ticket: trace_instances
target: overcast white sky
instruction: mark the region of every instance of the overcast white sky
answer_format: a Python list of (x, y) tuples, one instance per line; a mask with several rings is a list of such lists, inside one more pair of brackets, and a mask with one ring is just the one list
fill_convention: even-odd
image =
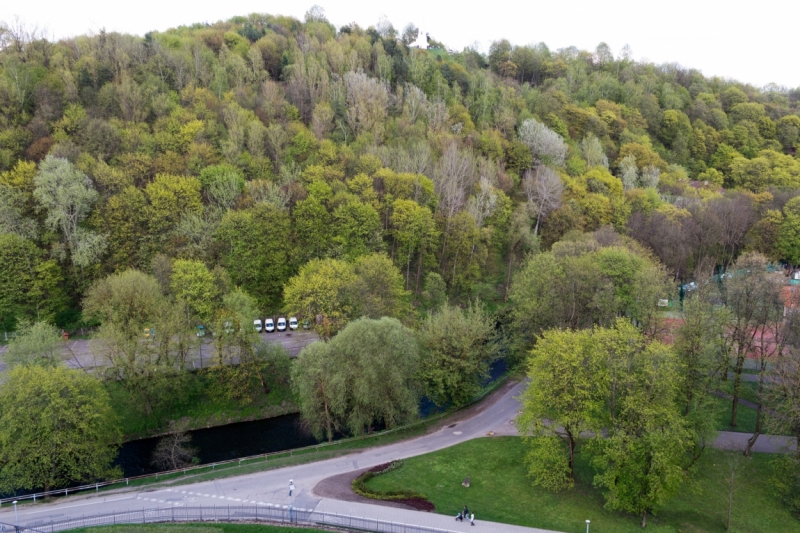
[(773, 82), (788, 87), (800, 87), (800, 70), (797, 61), (800, 50), (800, 0), (780, 0), (756, 4), (725, 0), (674, 0), (655, 2), (651, 0), (557, 0), (534, 2), (522, 0), (497, 0), (446, 2), (431, 0), (405, 0), (390, 2), (377, 2), (373, 0), (240, 0), (200, 1), (140, 0), (129, 2), (115, 2), (107, 0), (36, 0), (20, 1), (0, 0), (0, 20), (9, 22), (16, 16), (29, 25), (47, 28), (54, 37), (65, 37), (104, 29), (142, 35), (147, 32), (198, 22), (210, 22), (255, 12), (291, 15), (300, 18), (315, 3), (323, 7), (329, 20), (338, 27), (353, 21), (364, 27), (376, 24), (384, 14), (399, 31), (410, 21), (450, 48), (459, 49), (477, 42), (484, 52), (493, 40), (506, 38), (515, 44), (545, 42), (552, 50), (573, 45), (582, 49), (593, 50), (599, 42), (606, 42), (616, 54), (626, 43), (630, 46), (636, 59), (646, 59), (657, 63), (672, 62), (700, 70), (705, 74), (732, 78), (759, 86)]

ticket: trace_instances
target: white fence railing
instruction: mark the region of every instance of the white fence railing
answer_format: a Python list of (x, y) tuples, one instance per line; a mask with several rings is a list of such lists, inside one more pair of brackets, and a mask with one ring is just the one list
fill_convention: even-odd
[(25, 525), (2, 524), (2, 529), (7, 533), (53, 533), (78, 528), (127, 524), (139, 524), (175, 522), (262, 522), (311, 526), (315, 525), (382, 533), (457, 533), (449, 530), (335, 513), (320, 512), (303, 509), (291, 509), (287, 506), (251, 505), (237, 506), (195, 507), (174, 507), (149, 509), (52, 520), (38, 520)]

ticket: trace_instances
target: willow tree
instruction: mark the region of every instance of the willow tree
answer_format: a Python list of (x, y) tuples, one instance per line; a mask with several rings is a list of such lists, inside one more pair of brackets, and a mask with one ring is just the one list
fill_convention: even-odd
[(4, 465), (0, 473), (0, 491), (9, 492), (20, 489), (42, 488), (46, 491), (78, 482), (88, 482), (120, 475), (119, 469), (111, 466), (121, 441), (118, 419), (111, 407), (108, 394), (98, 380), (84, 372), (63, 367), (17, 366), (9, 371), (0, 391), (0, 464)]
[(356, 435), (371, 431), (375, 425), (391, 428), (410, 422), (417, 416), (419, 388), (415, 379), (418, 367), (419, 355), (414, 333), (394, 318), (385, 317), (378, 320), (363, 318), (351, 323), (329, 342), (318, 341), (305, 348), (300, 354), (292, 369), (292, 384), (299, 400), (303, 417), (316, 437), (331, 440), (336, 430)]

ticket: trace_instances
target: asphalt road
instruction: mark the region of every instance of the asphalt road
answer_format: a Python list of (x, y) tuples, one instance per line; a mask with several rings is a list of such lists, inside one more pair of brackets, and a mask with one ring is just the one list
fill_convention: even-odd
[[(57, 519), (102, 513), (108, 513), (157, 507), (256, 504), (289, 505), (288, 482), (293, 479), (298, 492), (294, 502), (295, 507), (402, 521), (409, 523), (454, 529), (452, 517), (366, 504), (360, 504), (320, 498), (312, 492), (313, 486), (327, 477), (441, 449), (472, 439), (485, 436), (492, 430), (497, 434), (510, 434), (513, 422), (520, 408), (516, 398), (525, 386), (518, 383), (490, 405), (470, 418), (435, 432), (412, 440), (365, 450), (334, 459), (219, 480), (139, 491), (109, 493), (95, 496), (91, 494), (58, 499), (54, 503), (24, 505), (18, 509), (20, 525), (32, 527)], [(14, 510), (7, 506), (0, 510), (0, 522), (14, 523)], [(537, 531), (530, 528), (497, 525), (491, 531)]]
[[(81, 339), (64, 341), (63, 354), (64, 360), (68, 367), (89, 369), (105, 365), (102, 358), (92, 353), (90, 341)], [(291, 356), (297, 356), (305, 346), (319, 339), (318, 335), (314, 331), (296, 330), (292, 332), (288, 331), (284, 332), (261, 333), (260, 337), (265, 342), (282, 344), (287, 350)], [(210, 336), (203, 339), (203, 343), (198, 351), (190, 355), (187, 364), (194, 368), (200, 368), (201, 365), (206, 366), (213, 356), (214, 350)], [(0, 347), (0, 359), (8, 346), (4, 345)], [(5, 370), (6, 365), (0, 360), (0, 372)]]

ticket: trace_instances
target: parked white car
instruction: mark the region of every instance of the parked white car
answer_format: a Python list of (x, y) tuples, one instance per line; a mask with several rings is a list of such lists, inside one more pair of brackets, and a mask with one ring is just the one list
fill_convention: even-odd
[(289, 326), (290, 330), (296, 330), (298, 327), (298, 322), (296, 317), (290, 317), (289, 320)]
[(277, 330), (280, 331), (285, 331), (287, 326), (286, 319), (283, 317), (279, 317), (277, 323)]
[(264, 330), (269, 333), (274, 331), (275, 330), (275, 326), (274, 322), (272, 318), (266, 318), (264, 322)]
[(262, 330), (262, 323), (260, 319), (255, 319), (254, 322), (254, 328), (256, 332), (260, 333)]

